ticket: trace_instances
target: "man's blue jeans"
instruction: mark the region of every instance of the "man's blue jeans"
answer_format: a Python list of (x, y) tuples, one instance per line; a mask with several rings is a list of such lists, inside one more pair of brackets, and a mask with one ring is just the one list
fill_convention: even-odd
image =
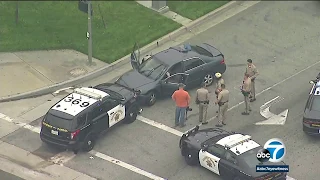
[(184, 125), (185, 118), (186, 112), (186, 107), (176, 107), (175, 118), (175, 125), (180, 125), (178, 124), (183, 125)]

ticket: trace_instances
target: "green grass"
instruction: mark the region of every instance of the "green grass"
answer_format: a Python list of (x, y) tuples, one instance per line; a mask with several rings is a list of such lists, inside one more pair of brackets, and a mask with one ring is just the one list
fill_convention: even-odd
[(192, 20), (194, 20), (218, 8), (231, 1), (167, 1), (170, 10), (175, 12), (182, 16), (186, 17)]
[[(17, 26), (15, 23), (15, 14), (16, 2), (7, 2), (1, 1), (0, 4), (0, 51), (5, 52), (32, 50), (71, 49), (87, 54), (88, 48), (88, 40), (86, 39), (87, 25), (87, 14), (78, 10), (78, 1), (55, 1), (19, 2), (19, 22)], [(180, 27), (179, 24), (160, 15), (156, 12), (142, 6), (134, 1), (93, 1), (93, 7), (94, 11), (93, 16), (92, 32), (93, 38), (93, 56), (105, 62), (110, 63), (130, 53), (135, 42), (138, 42), (141, 47)], [(103, 15), (107, 27), (104, 28), (101, 14)], [(98, 4), (100, 4), (102, 13), (99, 12)]]

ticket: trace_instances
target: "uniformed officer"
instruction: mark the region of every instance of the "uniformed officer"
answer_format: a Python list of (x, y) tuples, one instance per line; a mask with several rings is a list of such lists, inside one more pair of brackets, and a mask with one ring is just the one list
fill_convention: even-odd
[(244, 96), (245, 107), (245, 111), (241, 113), (243, 114), (241, 115), (249, 115), (249, 111), (251, 111), (250, 100), (249, 101), (249, 96), (251, 92), (251, 82), (250, 75), (246, 73), (244, 78), (242, 87), (241, 88), (242, 93)]
[(229, 96), (229, 92), (226, 88), (225, 90), (225, 84), (221, 84), (221, 90), (219, 94), (218, 95), (217, 101), (214, 103), (218, 104), (219, 108), (218, 115), (218, 124), (215, 126), (220, 127), (222, 127), (222, 125), (226, 125), (225, 120), (226, 122), (226, 114), (228, 107)]
[[(216, 81), (216, 85), (215, 89), (216, 87), (215, 92), (217, 99), (218, 97), (218, 95), (221, 90), (221, 85), (224, 84), (225, 84), (223, 77), (222, 79), (222, 74), (218, 72), (216, 74), (215, 72)], [(215, 112), (218, 113), (218, 111)]]
[(206, 84), (204, 83), (202, 83), (200, 88), (196, 91), (196, 104), (198, 104), (199, 108), (199, 122), (202, 122), (202, 124), (208, 124), (207, 119), (207, 110), (209, 102), (209, 92), (206, 88)]
[(215, 72), (216, 82), (216, 86), (215, 93), (217, 96), (218, 98), (218, 95), (221, 90), (221, 85), (224, 84), (225, 84), (224, 79), (222, 77), (221, 73), (217, 72), (216, 74)]
[(252, 102), (256, 100), (255, 87), (255, 79), (258, 75), (259, 74), (257, 69), (255, 65), (253, 64), (251, 59), (248, 59), (247, 62), (248, 66), (247, 64), (246, 72), (244, 73), (249, 74), (249, 76), (251, 80), (251, 87), (250, 102)]

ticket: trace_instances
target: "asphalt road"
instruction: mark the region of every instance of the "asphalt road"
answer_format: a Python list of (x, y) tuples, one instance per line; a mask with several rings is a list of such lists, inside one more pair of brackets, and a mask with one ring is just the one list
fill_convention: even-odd
[[(319, 140), (305, 135), (302, 131), (302, 114), (311, 85), (307, 83), (316, 76), (320, 69), (319, 53), (320, 2), (278, 2), (264, 1), (250, 8), (187, 41), (193, 43), (204, 41), (214, 45), (224, 53), (228, 67), (227, 71), (224, 75), (227, 87), (231, 93), (229, 105), (228, 119), (226, 129), (249, 134), (258, 142), (263, 144), (270, 138), (281, 138), (286, 145), (287, 153), (285, 161), (290, 167), (289, 176), (301, 180), (317, 180), (319, 175), (317, 169), (320, 165), (317, 155), (319, 147)], [(113, 157), (124, 162), (108, 161), (88, 153), (81, 153), (64, 163), (64, 165), (76, 170), (97, 178), (112, 180), (120, 179), (127, 180), (135, 179), (144, 180), (151, 176), (148, 172), (160, 177), (172, 180), (204, 180), (219, 179), (219, 177), (206, 170), (199, 167), (188, 167), (179, 153), (177, 131), (152, 126), (139, 119), (136, 122), (113, 129), (98, 141), (94, 150), (108, 156)], [(0, 104), (1, 113), (30, 122), (34, 126), (39, 126), (40, 119), (31, 117), (39, 117), (46, 112), (42, 105), (56, 102), (60, 96), (52, 99), (50, 95), (33, 99)], [(38, 134), (25, 129), (20, 129), (2, 138), (1, 140), (18, 146), (44, 158), (49, 159), (61, 151), (52, 149), (42, 144)], [(257, 101), (252, 104), (253, 112), (248, 116), (240, 115), (244, 108), (242, 95), (238, 92), (248, 57), (253, 60), (260, 72), (260, 76), (256, 80)], [(142, 116), (170, 127), (174, 124), (174, 103), (169, 99), (158, 101), (155, 106), (144, 109)], [(264, 125), (258, 126), (254, 123), (266, 120), (259, 114), (260, 106), (278, 95), (284, 99), (271, 107), (271, 112), (277, 114), (289, 108), (288, 116), (285, 125)], [(194, 111), (190, 114), (186, 127), (182, 129), (177, 128), (178, 131), (184, 131), (198, 125), (196, 104), (192, 104)], [(208, 117), (214, 117), (217, 107), (211, 104), (209, 108)], [(87, 84), (93, 85), (104, 81), (104, 76)], [(217, 123), (215, 119), (204, 127), (212, 127)], [(144, 170), (141, 174), (128, 164)], [(29, 109), (39, 106), (42, 111), (33, 111)], [(190, 94), (194, 99), (195, 90), (191, 90)], [(208, 88), (213, 91), (213, 86)], [(52, 101), (47, 101), (50, 97)]]
[(4, 171), (0, 170), (0, 174), (1, 180), (25, 180), (19, 177)]

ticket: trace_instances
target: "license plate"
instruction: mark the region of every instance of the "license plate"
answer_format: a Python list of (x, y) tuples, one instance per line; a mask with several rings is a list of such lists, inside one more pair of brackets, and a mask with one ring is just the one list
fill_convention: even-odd
[(55, 135), (58, 135), (58, 131), (52, 130), (51, 129), (51, 133)]

